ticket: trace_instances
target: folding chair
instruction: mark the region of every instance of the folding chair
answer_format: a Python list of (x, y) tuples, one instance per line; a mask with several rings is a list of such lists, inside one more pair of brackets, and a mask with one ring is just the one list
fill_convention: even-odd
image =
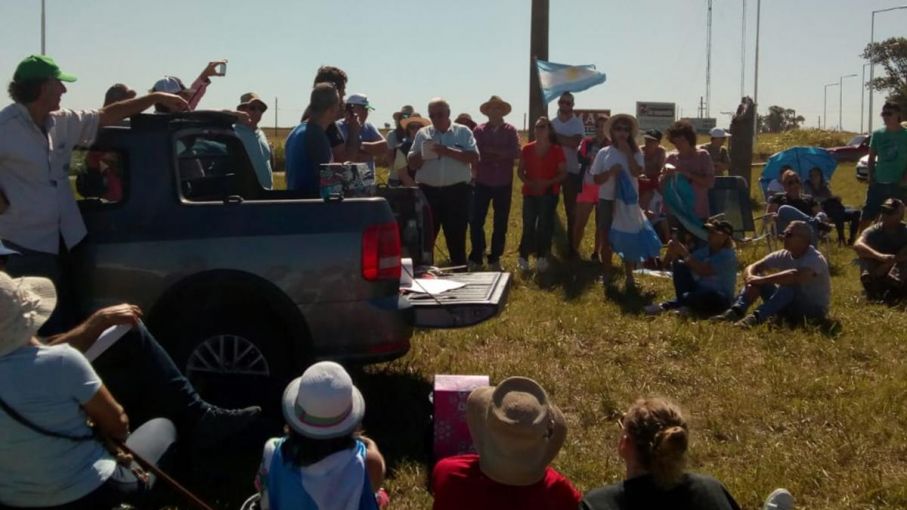
[[(774, 231), (773, 223), (770, 231), (766, 230), (766, 224), (762, 224), (756, 237), (747, 237), (746, 232), (756, 232), (749, 192), (745, 179), (738, 176), (718, 176), (715, 181), (713, 188), (709, 190), (710, 213), (712, 218), (720, 218), (731, 223), (734, 227), (736, 241), (745, 244), (750, 244), (766, 238), (771, 244), (771, 235)], [(765, 218), (761, 216), (757, 219)]]

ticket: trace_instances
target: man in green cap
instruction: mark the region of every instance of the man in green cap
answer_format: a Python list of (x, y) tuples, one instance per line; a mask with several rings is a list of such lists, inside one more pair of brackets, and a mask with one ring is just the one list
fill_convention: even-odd
[(175, 110), (186, 110), (186, 102), (176, 95), (158, 92), (108, 105), (99, 110), (74, 111), (60, 108), (61, 97), (67, 90), (63, 82), (75, 82), (77, 77), (63, 72), (50, 57), (33, 55), (23, 60), (17, 67), (8, 88), (9, 97), (15, 102), (0, 110), (0, 241), (20, 253), (9, 258), (6, 271), (15, 276), (42, 276), (50, 278), (56, 285), (59, 297), (57, 311), (43, 332), (59, 332), (75, 321), (71, 292), (67, 287), (68, 254), (85, 238), (86, 229), (73, 195), (67, 176), (72, 149), (78, 145), (91, 145), (100, 127), (114, 124), (127, 117), (139, 113), (157, 103), (165, 104)]

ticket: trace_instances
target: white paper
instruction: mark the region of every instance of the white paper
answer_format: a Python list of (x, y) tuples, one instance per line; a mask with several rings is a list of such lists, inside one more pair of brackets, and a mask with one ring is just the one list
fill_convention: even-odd
[(89, 348), (84, 354), (89, 361), (93, 361), (102, 354), (128, 332), (132, 329), (132, 324), (122, 324), (113, 326), (104, 331)]
[(427, 279), (415, 278), (410, 286), (404, 289), (417, 293), (426, 293), (436, 295), (444, 292), (462, 287), (466, 285), (465, 283), (444, 279)]
[(425, 160), (438, 159), (438, 154), (434, 150), (435, 142), (432, 140), (427, 140), (423, 142), (421, 151), (422, 159)]

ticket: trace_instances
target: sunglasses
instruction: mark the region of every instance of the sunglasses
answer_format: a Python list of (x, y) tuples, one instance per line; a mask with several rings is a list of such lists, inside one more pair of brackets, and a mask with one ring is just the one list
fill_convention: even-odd
[(619, 126), (616, 126), (612, 127), (612, 131), (619, 132), (625, 132), (629, 133), (631, 130), (629, 126), (617, 125)]
[(447, 112), (442, 111), (440, 112), (429, 112), (428, 116), (433, 119), (436, 118), (441, 118), (445, 117), (449, 115)]
[(549, 126), (546, 124), (540, 124), (533, 127), (536, 129), (547, 129)]
[(797, 179), (791, 179), (786, 181), (782, 184), (786, 185), (801, 184), (801, 181)]
[(570, 106), (574, 105), (574, 102), (570, 101), (561, 100), (557, 102), (559, 103), (557, 104), (564, 105), (570, 105)]

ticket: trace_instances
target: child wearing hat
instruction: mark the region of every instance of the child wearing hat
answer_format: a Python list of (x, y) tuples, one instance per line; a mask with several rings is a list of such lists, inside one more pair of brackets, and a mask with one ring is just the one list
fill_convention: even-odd
[(379, 508), (379, 497), (386, 505), (386, 494), (381, 490), (377, 496), (373, 489), (382, 483), (384, 476), (384, 459), (374, 442), (360, 433), (360, 427), (365, 411), (364, 399), (343, 367), (333, 362), (320, 362), (311, 366), (299, 377), (290, 382), (283, 395), (282, 410), (287, 425), (285, 437), (269, 439), (265, 446), (262, 461), (256, 481), (261, 497), (261, 507), (266, 510), (302, 509), (335, 510), (370, 510)]
[(542, 509), (552, 510), (577, 508), (581, 495), (569, 480), (550, 466), (562, 446), (566, 436), (566, 422), (560, 410), (551, 403), (544, 389), (532, 379), (511, 376), (496, 387), (485, 387), (474, 390), (467, 399), (467, 423), (477, 454), (467, 454), (445, 458), (437, 463), (432, 474), (431, 485), (434, 496), (433, 510), (496, 510), (510, 508), (525, 510)]

